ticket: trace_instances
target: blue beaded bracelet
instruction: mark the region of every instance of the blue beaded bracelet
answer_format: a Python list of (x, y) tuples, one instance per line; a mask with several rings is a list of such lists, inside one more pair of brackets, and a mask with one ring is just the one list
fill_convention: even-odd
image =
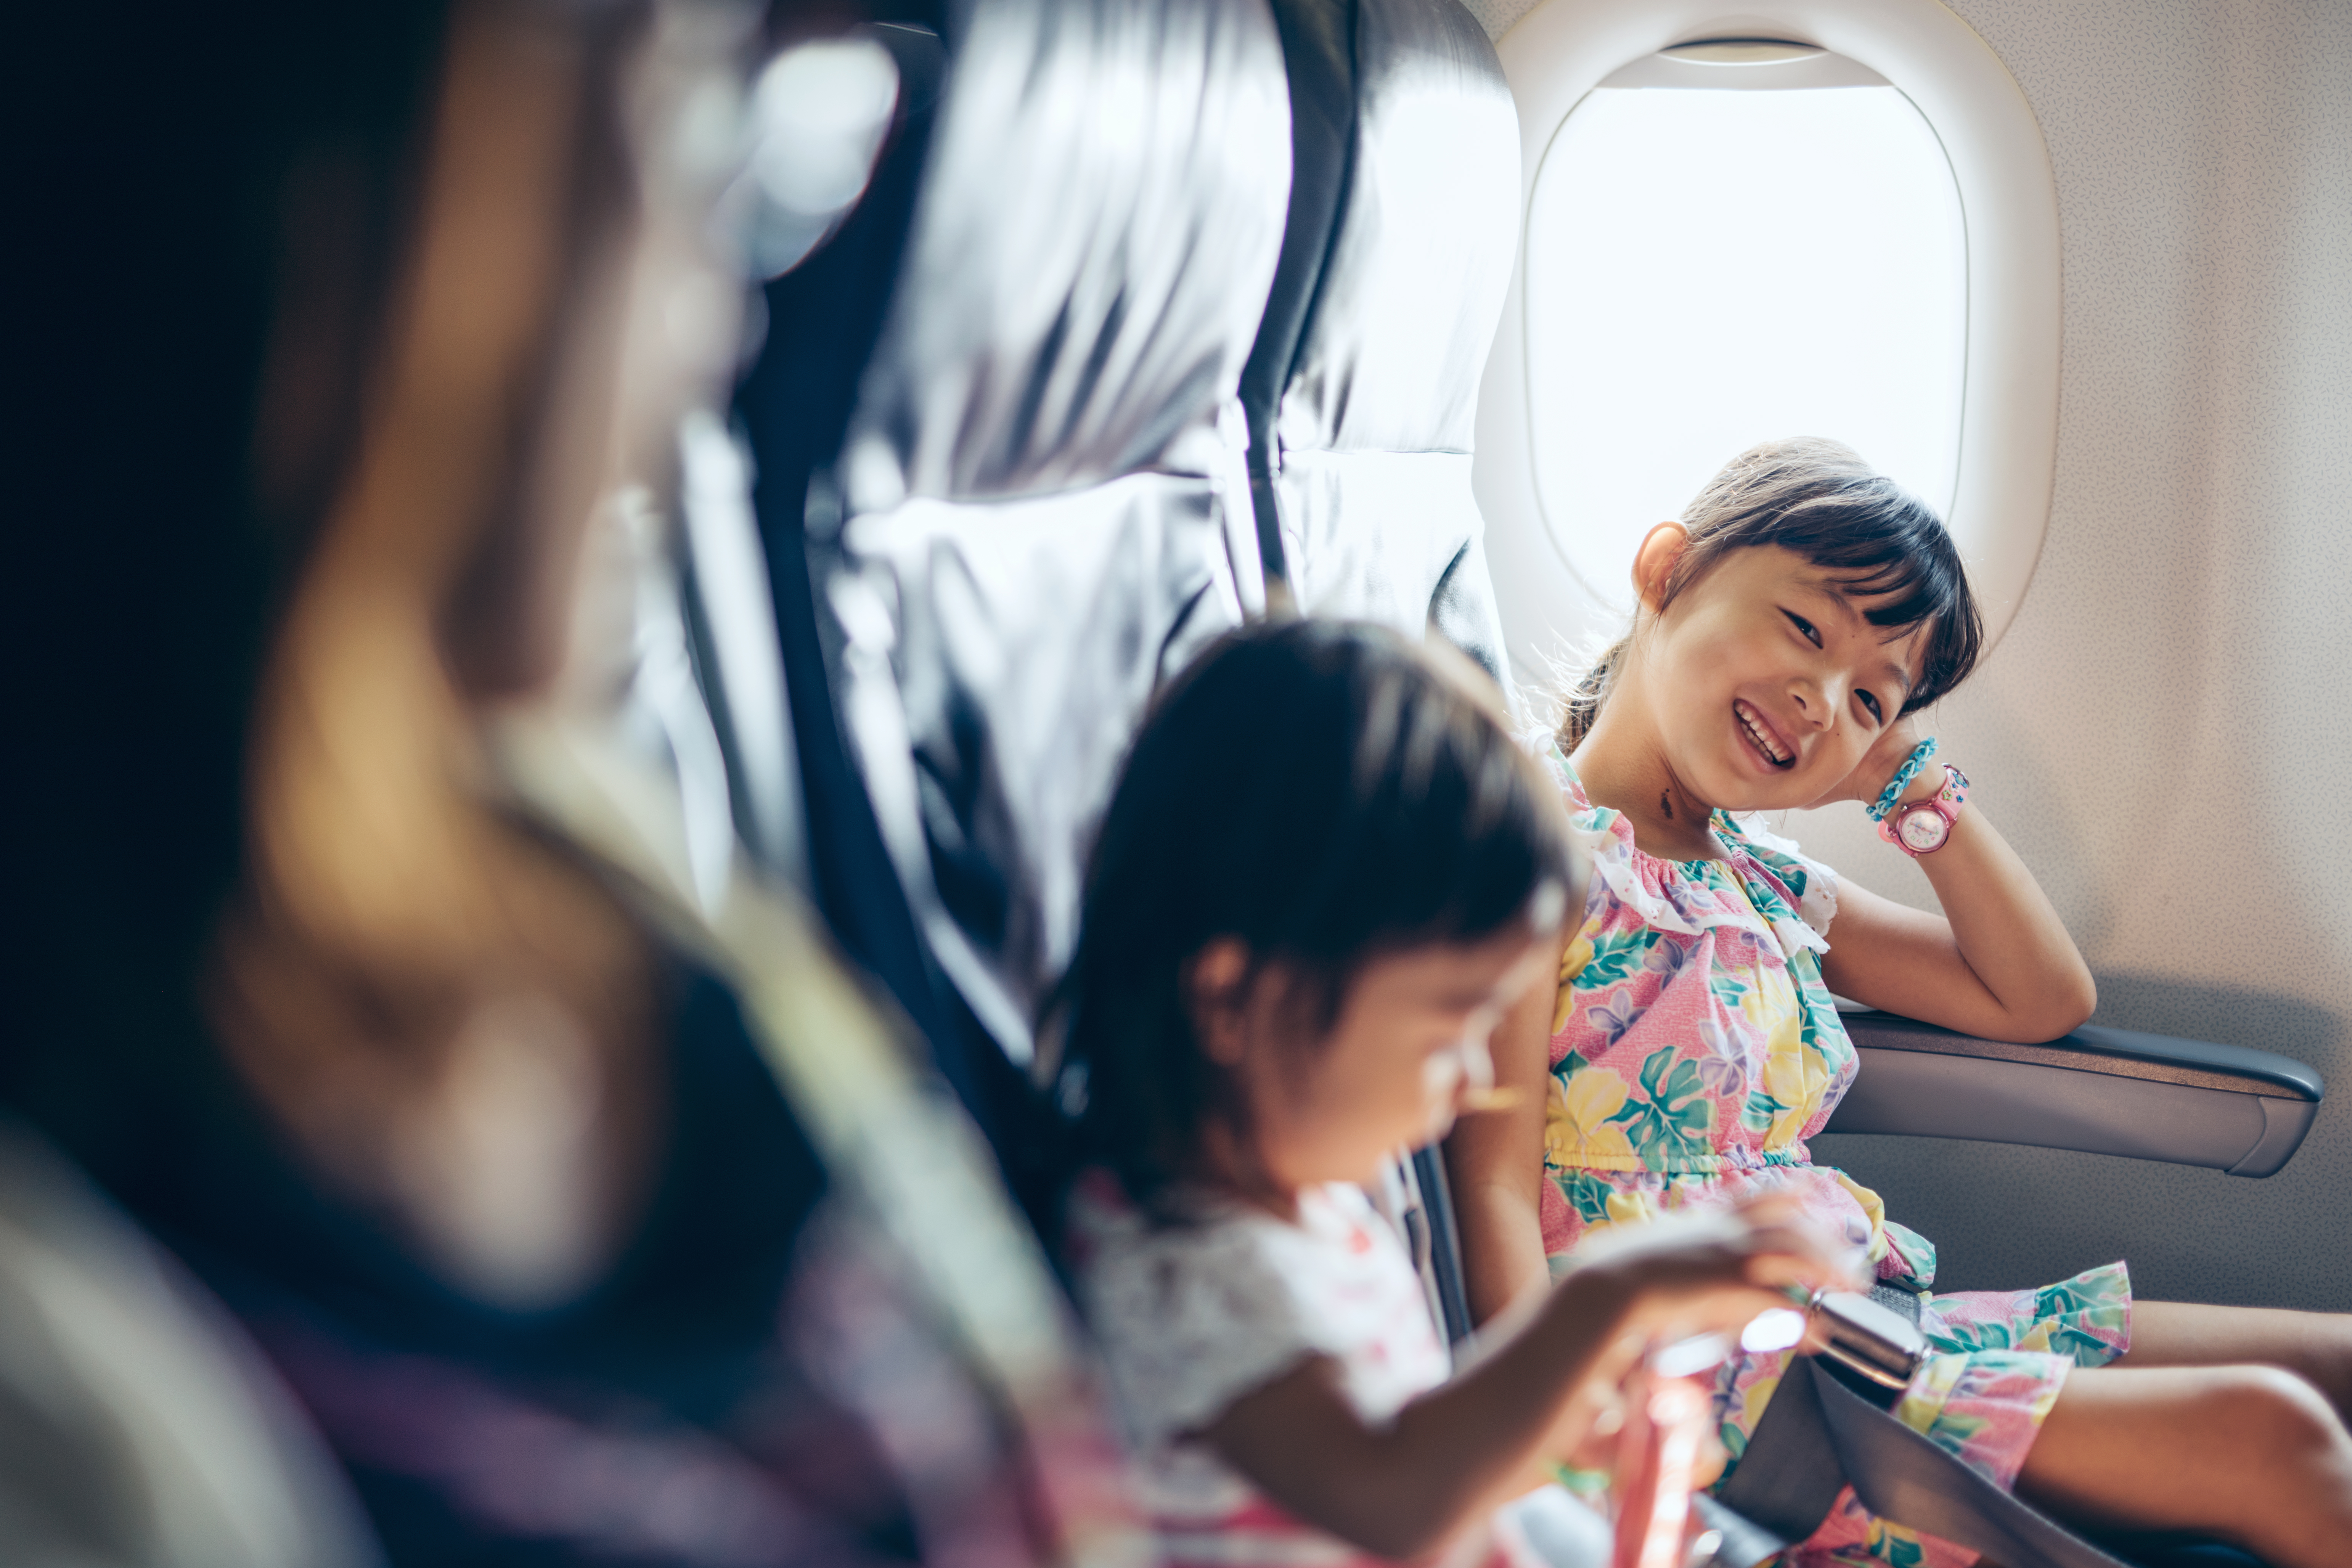
[(1920, 742), (1896, 772), (1874, 805), (1868, 808), (1867, 816), (1874, 822), (1883, 821), (1895, 808), (1904, 792), (1916, 777), (1927, 762), (1932, 758), (1937, 748), (1937, 740), (1932, 735)]

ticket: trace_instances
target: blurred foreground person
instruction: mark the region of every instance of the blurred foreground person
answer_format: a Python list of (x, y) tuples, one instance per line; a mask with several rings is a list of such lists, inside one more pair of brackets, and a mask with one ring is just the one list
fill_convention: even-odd
[(349, 1495), (308, 1429), (239, 1334), (213, 1304), (31, 1132), (0, 1128), (0, 1554), (16, 1568), (363, 1568), (378, 1560)]
[(712, 205), (743, 144), (749, 68), (808, 26), (734, 5), (459, 0), (456, 5), (44, 17), (20, 108), (47, 124), (47, 162), (24, 170), (41, 279), (16, 307), (40, 395), (10, 426), (40, 457), (10, 538), (19, 669), (35, 672), (15, 819), (27, 828), (5, 1064), (7, 1097), (224, 1302), (345, 1471), (389, 1557), (399, 1563), (724, 1564), (1117, 1561), (1130, 1544), (1055, 1298), (971, 1137), (812, 937), (793, 905), (752, 884), (669, 876), (660, 773), (645, 773), (544, 700), (564, 671), (583, 538), (615, 494), (668, 489), (681, 416), (714, 399), (735, 363), (740, 282), (710, 243)]

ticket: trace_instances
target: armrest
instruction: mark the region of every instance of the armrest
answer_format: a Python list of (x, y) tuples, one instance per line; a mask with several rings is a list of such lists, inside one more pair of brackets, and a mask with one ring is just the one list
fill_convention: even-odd
[(1899, 1133), (2057, 1148), (2202, 1166), (2262, 1178), (2281, 1170), (2308, 1132), (2325, 1089), (2318, 1073), (2302, 1062), (2263, 1050), (2087, 1026), (2046, 1045), (2021, 1045), (1981, 1039), (1884, 1012), (1847, 1014), (1843, 1021), (1864, 1060), (1859, 1077), (1823, 1130), (1830, 1132)]

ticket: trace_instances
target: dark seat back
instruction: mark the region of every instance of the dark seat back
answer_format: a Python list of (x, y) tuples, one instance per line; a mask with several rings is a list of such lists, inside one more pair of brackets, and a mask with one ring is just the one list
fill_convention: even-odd
[[(1013, 1060), (1026, 1058), (1036, 1005), (1070, 951), (1083, 850), (1143, 706), (1160, 679), (1264, 603), (1248, 516), (1236, 385), (1266, 297), (1287, 193), (1287, 108), (1274, 23), (1260, 0), (982, 0), (951, 36), (945, 80), (894, 275), (835, 443), (806, 463), (803, 495), (762, 494), (770, 555), (806, 550), (807, 583), (788, 583), (794, 563), (773, 563), (782, 622), (794, 592), (812, 595), (825, 677), (896, 893), (960, 1002)], [(751, 422), (767, 489), (772, 447), (810, 439), (772, 413)], [(872, 894), (870, 863), (841, 879), (840, 902)], [(796, 702), (803, 753), (832, 742)]]
[(1216, 635), (1265, 608), (1269, 561), (1303, 609), (1439, 630), (1505, 677), (1469, 469), (1476, 388), (1512, 264), (1518, 143), (1509, 96), (1483, 33), (1454, 0), (1221, 1), (982, 0), (950, 37), (936, 106), (917, 102), (862, 208), (827, 248), (770, 289), (772, 341), (743, 394), (808, 805), (814, 889), (853, 954), (889, 982), (1003, 1151), (1022, 1140), (1019, 1083), (993, 1058), (1025, 1061), (1037, 1005), (1071, 950), (1085, 846), (1151, 690)]
[(1244, 384), (1259, 531), (1299, 608), (1308, 614), (1370, 617), (1416, 634), (1432, 626), (1508, 683), (1471, 476), (1476, 394), (1511, 274), (1518, 227), (1518, 124), (1511, 95), (1483, 29), (1454, 0), (1276, 0), (1291, 72), (1296, 178), (1281, 270)]

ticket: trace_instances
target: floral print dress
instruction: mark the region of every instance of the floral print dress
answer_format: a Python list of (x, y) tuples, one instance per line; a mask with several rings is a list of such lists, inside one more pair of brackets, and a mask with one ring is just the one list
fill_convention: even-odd
[[(1867, 1250), (1881, 1279), (1924, 1291), (1934, 1279), (1936, 1254), (1929, 1242), (1885, 1217), (1879, 1197), (1836, 1170), (1812, 1164), (1804, 1141), (1822, 1128), (1854, 1076), (1859, 1061), (1821, 975), (1836, 905), (1836, 877), (1782, 840), (1718, 812), (1712, 825), (1725, 857), (1676, 863), (1642, 852), (1621, 813), (1591, 805), (1567, 761), (1548, 740), (1541, 745), (1594, 866), (1584, 920), (1565, 950), (1551, 1038), (1542, 1218), (1544, 1244), (1555, 1274), (1565, 1271), (1585, 1236), (1686, 1205), (1717, 1205), (1777, 1190)], [(2130, 1294), (2124, 1265), (2116, 1262), (2036, 1291), (1948, 1293), (1924, 1300), (1920, 1325), (1934, 1351), (1893, 1413), (2003, 1488), (2011, 1486), (2071, 1366), (2109, 1363), (2129, 1346)], [(1816, 1534), (1790, 1555), (1798, 1568), (1874, 1563), (1905, 1568), (1965, 1568), (1976, 1553), (1870, 1516), (1847, 1489)], [(1735, 1467), (1785, 1367), (1786, 1352), (1735, 1357), (1717, 1385), (1721, 1436)]]

